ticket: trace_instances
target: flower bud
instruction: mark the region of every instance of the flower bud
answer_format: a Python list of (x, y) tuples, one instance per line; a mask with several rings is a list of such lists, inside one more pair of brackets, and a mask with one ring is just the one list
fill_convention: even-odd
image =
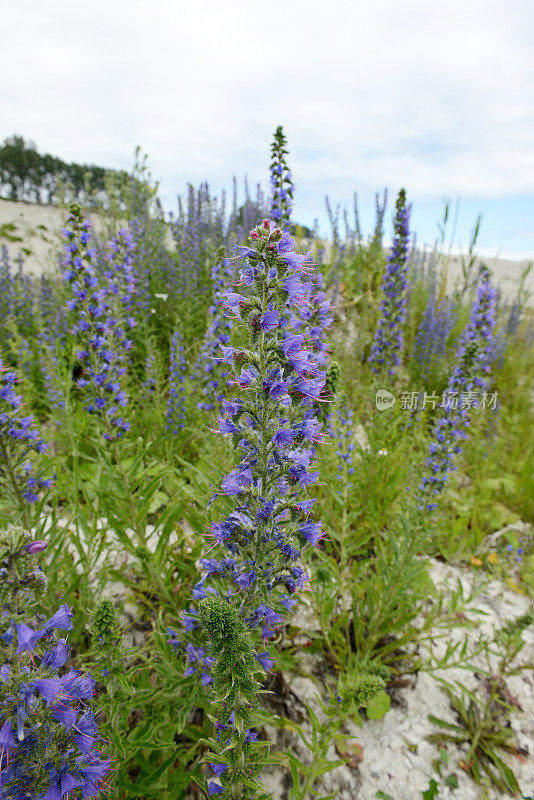
[(233, 362), (237, 365), (241, 365), (245, 363), (248, 363), (250, 359), (248, 354), (243, 351), (236, 351), (233, 356)]
[(43, 551), (47, 548), (48, 544), (45, 540), (35, 540), (26, 545), (26, 549), (30, 554), (34, 554), (39, 553)]

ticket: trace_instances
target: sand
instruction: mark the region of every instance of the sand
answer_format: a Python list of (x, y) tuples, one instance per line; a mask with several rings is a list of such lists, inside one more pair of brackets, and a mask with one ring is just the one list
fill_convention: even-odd
[[(0, 244), (5, 244), (12, 259), (22, 253), (24, 260), (24, 269), (28, 272), (37, 275), (52, 270), (57, 262), (57, 254), (61, 251), (60, 232), (65, 222), (67, 214), (66, 209), (55, 206), (0, 200)], [(529, 260), (519, 260), (483, 257), (477, 260), (484, 262), (492, 272), (506, 297), (513, 297), (516, 293), (521, 275), (529, 264)], [(461, 275), (461, 255), (457, 254), (449, 257), (449, 283)], [(534, 306), (534, 268), (527, 280), (526, 286), (532, 294), (528, 305)], [(90, 214), (92, 221), (98, 228), (98, 214)], [(6, 229), (6, 225), (14, 225), (14, 230)]]

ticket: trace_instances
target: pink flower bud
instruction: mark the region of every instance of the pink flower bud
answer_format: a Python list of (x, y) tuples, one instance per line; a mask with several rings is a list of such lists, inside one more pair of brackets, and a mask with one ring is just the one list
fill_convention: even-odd
[(36, 540), (29, 543), (26, 547), (27, 551), (32, 554), (38, 553), (43, 551), (47, 548), (48, 544), (46, 541), (40, 540)]

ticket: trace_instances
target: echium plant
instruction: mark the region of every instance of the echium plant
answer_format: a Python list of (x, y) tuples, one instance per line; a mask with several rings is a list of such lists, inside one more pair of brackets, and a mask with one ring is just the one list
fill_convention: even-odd
[(33, 414), (25, 414), (22, 396), (16, 392), (17, 374), (4, 365), (0, 356), (0, 485), (4, 499), (8, 500), (11, 514), (16, 513), (25, 524), (29, 524), (28, 505), (37, 501), (40, 490), (51, 486), (52, 479), (43, 477), (40, 473), (36, 474), (30, 456), (45, 452), (48, 446), (43, 440), (35, 424)]
[[(336, 447), (335, 453), (339, 460), (337, 462), (337, 477), (343, 489), (350, 486), (350, 477), (355, 473), (354, 460), (355, 451), (354, 436), (354, 430), (355, 426), (353, 416), (353, 410), (347, 405), (338, 408), (329, 417), (329, 422), (328, 431), (332, 442)], [(337, 493), (341, 493), (339, 489)]]
[[(75, 338), (78, 349), (75, 354), (81, 368), (81, 375), (77, 380), (78, 386), (82, 388), (86, 397), (85, 410), (99, 418), (102, 424), (104, 437), (110, 440), (119, 439), (131, 425), (122, 415), (121, 408), (127, 405), (128, 400), (120, 381), (125, 372), (124, 355), (132, 346), (125, 333), (121, 308), (128, 310), (132, 295), (131, 240), (126, 231), (116, 243), (115, 254), (122, 252), (122, 263), (115, 261), (112, 255), (104, 277), (98, 276), (94, 262), (95, 250), (90, 245), (90, 220), (84, 219), (80, 207), (73, 203), (65, 228), (62, 232), (65, 239), (65, 256), (62, 263), (64, 279), (70, 285), (73, 296), (67, 303), (71, 316), (70, 332)], [(127, 316), (126, 325), (133, 325), (133, 318)]]
[(71, 630), (73, 611), (65, 604), (48, 620), (39, 611), (39, 596), (46, 583), (45, 575), (36, 564), (35, 555), (46, 548), (46, 541), (34, 541), (24, 529), (11, 527), (0, 535), (0, 800), (60, 800), (64, 798), (89, 798), (97, 795), (110, 765), (109, 759), (102, 758), (97, 748), (99, 737), (95, 720), (89, 704), (93, 696), (94, 682), (91, 677), (73, 668), (63, 669), (69, 658), (69, 648), (64, 638), (57, 638), (56, 632)]
[(493, 351), (493, 337), (495, 322), (496, 291), (491, 282), (489, 272), (484, 267), (480, 274), (476, 294), (471, 311), (470, 320), (461, 337), (459, 347), (455, 357), (455, 366), (449, 380), (441, 413), (436, 420), (426, 465), (426, 471), (420, 486), (422, 507), (432, 511), (437, 505), (435, 498), (443, 490), (449, 475), (455, 468), (455, 456), (462, 451), (460, 442), (467, 438), (467, 430), (470, 424), (471, 409), (478, 406), (481, 393), (489, 388), (491, 377), (490, 373)]
[(167, 404), (167, 418), (166, 429), (170, 430), (175, 435), (185, 426), (186, 412), (186, 405), (185, 384), (187, 368), (187, 364), (182, 335), (180, 331), (176, 331), (172, 336), (170, 352), (169, 393)]
[(286, 161), (286, 156), (288, 155), (287, 142), (282, 126), (278, 126), (275, 132), (271, 149), (270, 181), (271, 191), (271, 204), (270, 215), (281, 228), (290, 227), (292, 223), (291, 219), (294, 187), (291, 172)]
[(432, 369), (440, 366), (446, 354), (447, 341), (457, 319), (457, 308), (453, 298), (446, 297), (438, 298), (435, 285), (431, 290), (422, 320), (416, 334), (413, 348), (412, 357), (423, 380), (428, 380)]
[(127, 335), (127, 330), (135, 327), (136, 321), (133, 312), (134, 298), (137, 293), (134, 257), (136, 245), (132, 232), (125, 228), (121, 228), (117, 235), (107, 242), (106, 265), (103, 273), (107, 281), (106, 288), (106, 296), (109, 313), (109, 325), (113, 332), (113, 336), (118, 345), (122, 345), (119, 351), (123, 357), (131, 349), (132, 344)]
[[(210, 657), (189, 647), (191, 667), (204, 673), (206, 684), (214, 671), (217, 741), (212, 743), (216, 780), (210, 781), (210, 792), (237, 800), (256, 797), (263, 790), (257, 778), (266, 759), (258, 754), (255, 729), (261, 722), (256, 696), (258, 688), (254, 670), (268, 668), (274, 663), (264, 644), (275, 638), (296, 601), (293, 595), (305, 586), (308, 577), (300, 562), (302, 547), (317, 544), (322, 537), (321, 523), (309, 520), (314, 499), (299, 499), (298, 492), (317, 482), (319, 473), (313, 470), (311, 445), (320, 437), (321, 426), (316, 417), (305, 417), (304, 400), (320, 398), (326, 380), (307, 343), (306, 333), (295, 334), (288, 326), (291, 307), (304, 302), (310, 291), (310, 281), (302, 279), (308, 275), (307, 255), (297, 254), (291, 236), (266, 219), (250, 233), (251, 246), (237, 248), (244, 261), (240, 274), (240, 285), (248, 288), (247, 296), (226, 290), (222, 296), (224, 305), (248, 331), (250, 348), (221, 347), (221, 359), (234, 369), (231, 380), (241, 391), (241, 396), (223, 402), (222, 414), (218, 416), (220, 434), (231, 436), (241, 461), (223, 480), (219, 494), (232, 499), (236, 507), (226, 518), (211, 525), (216, 550), (211, 557), (200, 560), (205, 574), (195, 588), (194, 598), (204, 602), (183, 617), (189, 631), (200, 620), (211, 642)], [(238, 694), (229, 665), (238, 648), (243, 649), (239, 664), (249, 663)], [(215, 641), (225, 607), (229, 607), (227, 624), (236, 634)], [(217, 596), (217, 624), (207, 621), (206, 607), (211, 608)], [(250, 646), (255, 649), (254, 669), (248, 655)]]
[(0, 344), (4, 352), (8, 346), (10, 337), (9, 324), (10, 320), (13, 315), (15, 306), (15, 293), (14, 280), (11, 268), (11, 262), (8, 250), (5, 244), (0, 245)]
[(223, 314), (218, 302), (221, 292), (229, 282), (233, 274), (233, 270), (229, 259), (222, 258), (212, 267), (212, 278), (214, 291), (213, 302), (208, 311), (211, 322), (204, 336), (204, 340), (192, 371), (192, 378), (195, 384), (201, 387), (203, 398), (197, 405), (200, 410), (211, 411), (216, 408), (216, 404), (221, 402), (224, 396), (222, 382), (221, 367), (216, 358), (220, 354), (219, 345), (229, 345), (233, 320)]
[(411, 207), (406, 205), (406, 190), (401, 189), (397, 198), (394, 225), (394, 238), (392, 247), (388, 257), (382, 285), (383, 298), (380, 307), (381, 315), (376, 332), (369, 359), (373, 371), (377, 373), (386, 370), (391, 376), (400, 364), (403, 345), (403, 327), (406, 315), (408, 282), (407, 277), (409, 245), (409, 223)]
[[(324, 281), (322, 273), (317, 273), (313, 283), (308, 282), (308, 292), (300, 305), (290, 311), (289, 325), (296, 332), (304, 332), (307, 336), (312, 353), (310, 360), (316, 362), (319, 368), (324, 371), (325, 378), (324, 397), (319, 400), (312, 398), (307, 398), (303, 404), (308, 407), (304, 416), (311, 418), (315, 416), (324, 424), (326, 417), (326, 410), (335, 393), (337, 378), (338, 367), (331, 365), (329, 353), (329, 344), (325, 341), (324, 332), (332, 323), (334, 319), (332, 312), (332, 301), (324, 291)], [(313, 271), (312, 265), (307, 265), (306, 272)]]

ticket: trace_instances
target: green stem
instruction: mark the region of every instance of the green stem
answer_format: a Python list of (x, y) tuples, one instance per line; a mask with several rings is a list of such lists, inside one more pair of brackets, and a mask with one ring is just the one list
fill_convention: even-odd
[(30, 521), (28, 513), (28, 505), (23, 496), (18, 482), (15, 475), (15, 471), (12, 464), (9, 444), (5, 450), (6, 471), (14, 494), (16, 499), (23, 524), (26, 530), (30, 530)]

